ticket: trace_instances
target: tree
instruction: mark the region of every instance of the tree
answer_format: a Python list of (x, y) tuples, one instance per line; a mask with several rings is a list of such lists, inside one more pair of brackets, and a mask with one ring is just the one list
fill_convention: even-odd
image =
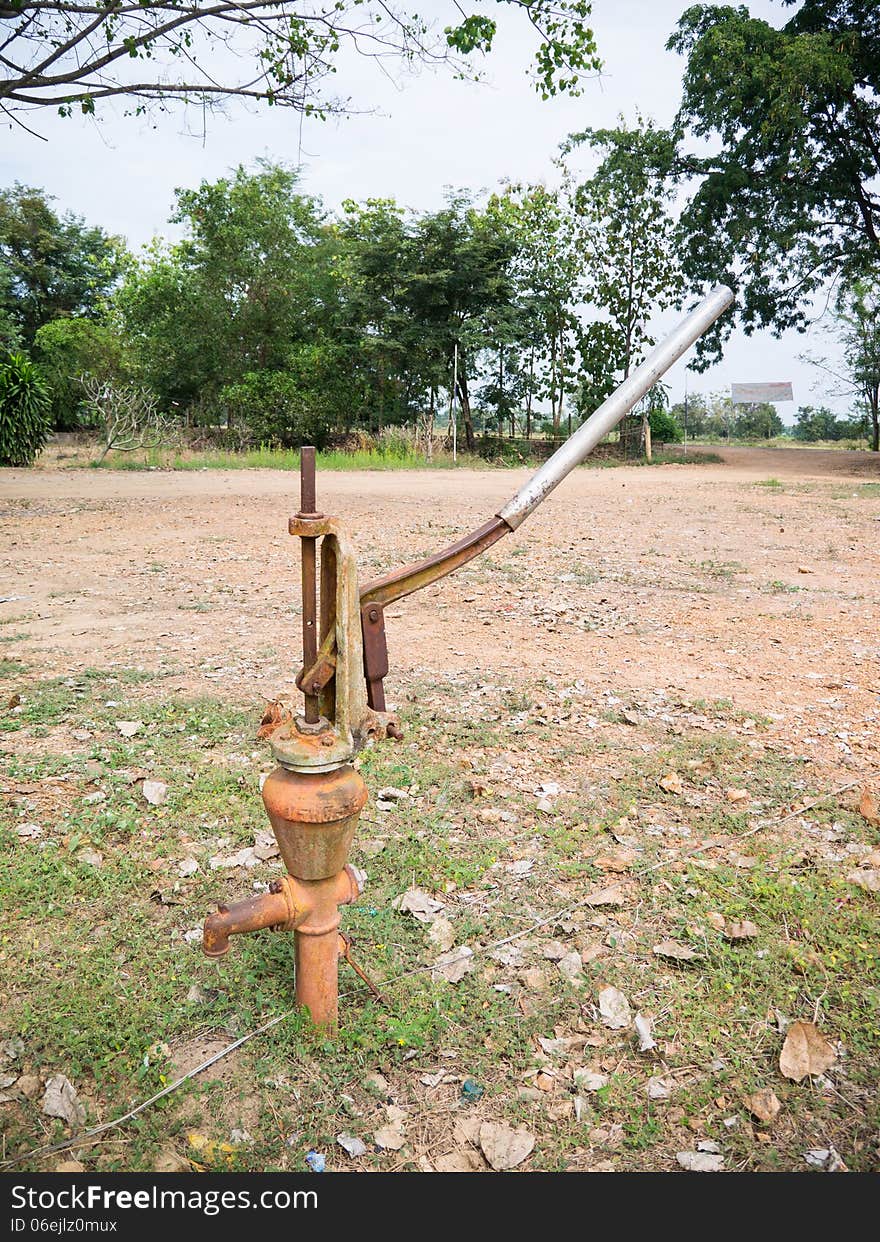
[[(450, 65), (459, 76), (469, 72), (469, 59), (491, 51), (498, 23), (491, 16), (468, 14), (453, 0), (443, 6), (451, 24), (398, 10), (383, 0), (332, 0), (325, 4), (296, 0), (141, 0), (135, 5), (116, 0), (3, 0), (0, 10), (4, 79), (0, 80), (0, 107), (8, 113), (51, 105), (67, 116), (75, 109), (91, 115), (102, 101), (115, 97), (131, 100), (135, 114), (176, 101), (193, 102), (206, 109), (234, 97), (319, 114), (350, 111), (350, 100), (327, 93), (340, 51), (346, 47), (384, 63)], [(538, 40), (531, 75), (544, 98), (561, 91), (577, 94), (583, 73), (600, 68), (592, 32), (586, 24), (591, 8), (588, 0), (494, 0), (493, 8), (522, 10)]]
[(81, 425), (85, 411), (86, 396), (83, 381), (88, 378), (102, 382), (125, 378), (124, 343), (108, 324), (87, 319), (57, 318), (43, 325), (35, 334), (34, 355), (50, 390), (53, 427), (58, 430), (71, 430)]
[(30, 346), (40, 326), (56, 318), (75, 316), (98, 317), (108, 294), (118, 278), (124, 262), (124, 251), (121, 241), (104, 233), (100, 228), (87, 225), (83, 219), (69, 212), (59, 217), (43, 191), (16, 183), (11, 189), (0, 192), (0, 316), (15, 325), (25, 345)]
[(675, 246), (670, 187), (664, 175), (672, 159), (675, 145), (672, 135), (640, 117), (632, 130), (623, 123), (615, 130), (587, 130), (570, 136), (562, 148), (566, 154), (584, 145), (600, 153), (603, 158), (593, 176), (572, 188), (572, 201), (580, 226), (576, 244), (586, 276), (585, 298), (598, 322), (586, 328), (582, 353), (585, 373), (591, 376), (589, 390), (603, 394), (613, 387), (614, 378), (625, 378), (653, 340), (648, 327), (651, 316), (677, 303), (683, 285)]
[[(692, 284), (705, 287), (724, 281), (735, 288), (737, 314), (724, 316), (697, 346), (702, 367), (720, 358), (721, 343), (739, 321), (748, 333), (761, 327), (804, 329), (811, 313), (810, 298), (830, 281), (859, 274), (880, 258), (880, 201), (876, 182), (880, 169), (880, 6), (870, 0), (806, 0), (781, 30), (750, 16), (746, 6), (695, 5), (685, 12), (667, 46), (688, 56), (678, 121), (680, 138), (687, 131), (700, 141), (699, 153), (678, 151), (674, 170), (698, 186), (681, 219), (685, 273)], [(790, 8), (799, 0), (781, 0)]]
[(434, 362), (442, 367), (450, 384), (455, 373), (455, 392), (464, 426), (466, 448), (471, 452), (475, 447), (474, 414), (471, 397), (471, 382), (478, 377), (480, 352), (487, 346), (487, 325), (513, 301), (514, 289), (511, 270), (517, 240), (508, 215), (491, 204), (483, 212), (475, 207), (467, 194), (449, 194), (445, 208), (417, 219), (413, 233), (414, 260), (405, 299), (416, 329), (430, 346)]
[(880, 265), (871, 276), (856, 279), (839, 291), (828, 333), (836, 339), (841, 348), (841, 359), (832, 363), (825, 357), (805, 355), (804, 359), (823, 369), (834, 381), (833, 394), (849, 397), (859, 403), (861, 415), (868, 429), (872, 451), (880, 451)]
[(525, 187), (511, 186), (507, 197), (516, 214), (516, 247), (512, 270), (516, 285), (524, 352), (523, 373), (526, 403), (526, 435), (531, 433), (534, 400), (549, 401), (551, 434), (559, 434), (566, 399), (574, 385), (580, 329), (577, 309), (583, 297), (585, 255), (578, 244), (576, 224), (568, 187), (552, 189), (539, 185)]
[(177, 193), (177, 206), (171, 219), (186, 226), (186, 238), (175, 246), (154, 245), (130, 271), (114, 302), (142, 377), (164, 403), (188, 404), (215, 396), (219, 389), (250, 371), (282, 370), (291, 347), (319, 334), (324, 319), (325, 301), (333, 296), (333, 278), (325, 245), (329, 234), (319, 200), (297, 193), (297, 173), (278, 165), (263, 164), (252, 172), (240, 166), (232, 176)]
[(880, 293), (876, 279), (872, 281), (856, 280), (850, 289), (843, 291), (838, 300), (836, 316), (840, 341), (843, 346), (843, 360), (854, 393), (861, 402), (870, 420), (871, 432), (871, 447), (874, 452), (880, 451)]
[(768, 403), (747, 403), (735, 405), (731, 431), (734, 436), (746, 439), (769, 439), (784, 432), (784, 424), (774, 406)]
[(806, 406), (798, 409), (792, 433), (794, 439), (803, 442), (836, 441), (842, 438), (848, 433), (850, 423), (846, 420), (839, 420), (829, 408)]

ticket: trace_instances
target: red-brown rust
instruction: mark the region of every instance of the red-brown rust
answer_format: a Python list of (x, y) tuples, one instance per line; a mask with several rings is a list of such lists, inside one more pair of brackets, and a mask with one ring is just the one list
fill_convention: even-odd
[(338, 958), (340, 953), (339, 906), (357, 900), (358, 884), (353, 870), (348, 867), (337, 875), (325, 880), (309, 882), (294, 881), (294, 890), (308, 913), (295, 931), (294, 944), (296, 1001), (307, 1009), (315, 1025), (329, 1032), (335, 1031), (338, 1024)]
[(367, 788), (359, 773), (348, 764), (327, 773), (292, 772), (281, 766), (277, 767), (264, 782), (263, 798), (285, 865), (290, 873), (306, 880), (319, 880), (337, 874), (345, 865), (359, 814), (367, 800)]
[(292, 927), (302, 916), (302, 911), (298, 909), (289, 876), (275, 884), (270, 891), (237, 903), (229, 907), (223, 906), (206, 918), (203, 931), (203, 949), (207, 956), (220, 957), (228, 953), (230, 936), (271, 927)]

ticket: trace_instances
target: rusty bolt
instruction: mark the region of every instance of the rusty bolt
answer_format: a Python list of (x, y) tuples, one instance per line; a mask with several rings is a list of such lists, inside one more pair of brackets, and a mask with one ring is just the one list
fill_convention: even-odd
[(320, 740), (322, 746), (327, 747), (332, 747), (334, 743), (334, 737), (330, 734), (323, 734)]
[(377, 608), (370, 608), (368, 615), (370, 621), (374, 623), (378, 621), (379, 615)]

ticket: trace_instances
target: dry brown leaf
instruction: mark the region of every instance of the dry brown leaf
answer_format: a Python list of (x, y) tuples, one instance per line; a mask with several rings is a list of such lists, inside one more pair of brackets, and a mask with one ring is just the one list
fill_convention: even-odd
[(733, 922), (727, 925), (725, 932), (725, 937), (729, 940), (740, 940), (754, 938), (759, 934), (759, 929), (755, 924), (747, 920)]
[(461, 1148), (437, 1157), (434, 1162), (434, 1166), (437, 1172), (455, 1173), (460, 1172), (475, 1172), (485, 1167), (480, 1155), (471, 1148)]
[(748, 791), (743, 789), (729, 788), (725, 791), (726, 800), (733, 803), (739, 803), (749, 800), (750, 795)]
[(724, 931), (726, 927), (726, 919), (720, 912), (709, 912), (706, 916), (706, 920), (715, 930)]
[(45, 1091), (41, 1104), (42, 1111), (45, 1115), (62, 1119), (74, 1133), (82, 1129), (86, 1119), (86, 1110), (78, 1098), (76, 1089), (64, 1074), (55, 1074), (47, 1080)]
[(440, 955), (432, 966), (432, 977), (435, 981), (440, 977), (452, 984), (457, 984), (467, 974), (473, 970), (473, 950), (467, 946), (463, 946)]
[(665, 940), (653, 946), (653, 953), (661, 957), (678, 961), (689, 961), (701, 956), (689, 947), (672, 940)]
[(283, 724), (288, 722), (293, 718), (290, 710), (286, 708), (281, 700), (267, 701), (267, 707), (261, 720), (259, 729), (256, 736), (259, 741), (269, 737)]
[(869, 789), (866, 787), (862, 789), (858, 807), (859, 812), (868, 823), (875, 827), (880, 827), (880, 807), (876, 798)]
[(525, 1128), (513, 1129), (503, 1123), (483, 1122), (480, 1128), (479, 1137), (480, 1146), (491, 1167), (498, 1172), (513, 1168), (520, 1164), (531, 1154), (535, 1144), (535, 1136)]
[(616, 873), (622, 873), (628, 870), (637, 857), (634, 850), (624, 848), (611, 854), (601, 855), (594, 859), (594, 865), (601, 870)]
[(822, 1035), (813, 1023), (798, 1021), (789, 1026), (779, 1060), (780, 1071), (785, 1077), (800, 1082), (807, 1076), (823, 1074), (834, 1062), (837, 1057), (834, 1048)]
[(680, 776), (674, 771), (670, 771), (660, 778), (658, 783), (660, 788), (668, 793), (677, 795), (682, 793), (683, 787)]
[(375, 1143), (380, 1147), (387, 1150), (398, 1151), (406, 1144), (406, 1136), (401, 1122), (395, 1122), (382, 1127), (374, 1133)]
[(750, 1113), (762, 1122), (772, 1122), (781, 1110), (781, 1103), (771, 1088), (763, 1088), (743, 1098), (743, 1102)]
[(584, 904), (590, 906), (621, 905), (624, 903), (624, 893), (623, 889), (615, 885), (598, 890), (592, 893), (582, 900)]

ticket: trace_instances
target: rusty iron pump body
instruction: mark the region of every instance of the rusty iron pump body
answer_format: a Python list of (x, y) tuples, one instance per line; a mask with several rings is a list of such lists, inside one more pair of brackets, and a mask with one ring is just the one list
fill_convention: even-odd
[[(368, 707), (364, 675), (356, 564), (350, 542), (340, 522), (315, 512), (315, 454), (313, 448), (301, 451), (301, 511), (290, 520), (289, 532), (302, 540), (304, 667), (296, 680), (305, 697), (304, 712), (276, 729), (271, 738), (277, 766), (263, 784), (262, 797), (288, 874), (264, 894), (219, 910), (205, 921), (203, 947), (207, 955), (218, 958), (228, 952), (230, 935), (271, 927), (294, 932), (296, 1001), (308, 1010), (315, 1025), (332, 1032), (338, 1022), (338, 957), (348, 955), (348, 943), (339, 933), (339, 906), (356, 900), (365, 879), (347, 860), (360, 813), (368, 798), (366, 784), (350, 762), (369, 737), (400, 736), (397, 717)], [(318, 563), (320, 567), (320, 613), (318, 609)]]
[(384, 680), (389, 666), (384, 621), (384, 606), (435, 581), (470, 561), (519, 525), (622, 418), (733, 301), (731, 290), (719, 285), (695, 308), (494, 517), (438, 554), (369, 583), (359, 592), (355, 554), (342, 523), (316, 511), (314, 447), (301, 451), (301, 508), (289, 523), (290, 533), (301, 540), (303, 607), (303, 667), (295, 682), (304, 696), (304, 711), (272, 732), (272, 749), (278, 765), (263, 784), (263, 799), (288, 873), (264, 894), (219, 910), (205, 919), (203, 947), (207, 955), (220, 958), (228, 951), (230, 935), (272, 927), (294, 932), (296, 1002), (307, 1009), (315, 1025), (332, 1033), (338, 1023), (338, 958), (342, 955), (366, 978), (351, 960), (348, 940), (339, 934), (339, 906), (357, 900), (365, 877), (348, 864), (348, 854), (368, 789), (351, 762), (368, 739), (401, 738), (399, 720), (385, 709)]

